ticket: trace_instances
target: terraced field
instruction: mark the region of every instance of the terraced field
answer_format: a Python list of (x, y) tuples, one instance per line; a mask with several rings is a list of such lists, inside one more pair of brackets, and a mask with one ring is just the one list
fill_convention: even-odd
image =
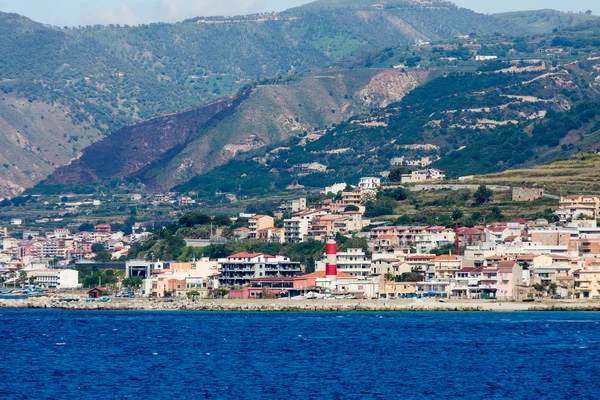
[(476, 183), (539, 187), (545, 188), (548, 193), (561, 196), (575, 194), (600, 194), (600, 155), (595, 153), (575, 156), (546, 165), (537, 166), (529, 169), (511, 170), (495, 174), (476, 176), (472, 182)]

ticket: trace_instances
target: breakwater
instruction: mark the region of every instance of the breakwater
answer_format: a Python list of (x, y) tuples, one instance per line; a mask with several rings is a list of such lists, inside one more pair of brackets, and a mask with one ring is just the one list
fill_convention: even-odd
[(264, 312), (310, 312), (393, 311), (463, 311), (467, 312), (486, 311), (508, 312), (513, 311), (600, 311), (600, 301), (583, 302), (579, 301), (552, 301), (537, 303), (511, 302), (496, 302), (480, 300), (463, 300), (440, 302), (433, 300), (282, 300), (248, 300), (228, 299), (192, 301), (187, 299), (171, 300), (137, 299), (117, 299), (106, 302), (90, 302), (85, 299), (73, 299), (69, 301), (47, 298), (33, 298), (17, 300), (0, 300), (0, 308), (36, 308), (76, 310), (102, 310), (181, 311), (226, 311), (239, 312), (243, 311)]

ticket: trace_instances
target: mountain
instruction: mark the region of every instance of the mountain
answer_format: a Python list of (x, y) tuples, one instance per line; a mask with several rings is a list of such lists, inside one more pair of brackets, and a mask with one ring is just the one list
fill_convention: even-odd
[[(475, 13), (444, 1), (405, 1), (322, 0), (285, 12), (225, 18), (221, 17), (197, 18), (174, 24), (156, 24), (137, 26), (89, 26), (68, 29), (46, 26), (14, 14), (0, 13), (0, 108), (0, 115), (0, 141), (7, 144), (0, 154), (0, 195), (14, 194), (40, 181), (56, 168), (82, 156), (82, 149), (114, 132), (118, 135), (124, 127), (165, 114), (180, 112), (213, 103), (265, 78), (284, 78), (312, 70), (316, 70), (349, 58), (363, 58), (376, 50), (410, 44), (452, 39), (457, 36), (531, 33), (527, 25), (514, 23), (511, 16), (500, 18)], [(228, 157), (218, 158), (221, 148), (209, 146), (244, 145), (240, 138), (253, 136), (253, 132), (233, 133), (231, 144), (222, 140), (232, 134), (217, 135), (206, 144), (210, 148), (200, 154), (217, 155), (216, 159), (202, 159), (206, 165), (217, 165)], [(205, 171), (206, 167), (194, 167), (172, 179), (165, 176), (165, 171), (172, 171), (178, 160), (187, 166), (189, 157), (174, 158), (167, 170), (145, 172), (145, 179), (163, 185), (176, 183), (185, 176)], [(339, 113), (332, 118), (327, 112), (306, 126), (320, 128), (343, 121)], [(269, 133), (271, 140), (288, 138), (287, 132)], [(548, 23), (548, 30), (565, 21), (563, 15)], [(269, 102), (276, 109), (289, 109), (288, 105)], [(344, 119), (355, 114), (347, 112)], [(337, 100), (336, 106), (345, 106)]]
[[(354, 117), (317, 136), (279, 146), (285, 149), (267, 149), (240, 156), (211, 172), (199, 175), (175, 189), (182, 192), (197, 191), (208, 197), (217, 191), (242, 195), (259, 195), (292, 187), (318, 187), (340, 181), (354, 182), (361, 176), (382, 174), (397, 164), (420, 168), (427, 165), (443, 169), (452, 177), (493, 172), (551, 162), (569, 155), (600, 148), (600, 24), (594, 22), (543, 37), (508, 39), (481, 39), (476, 42), (422, 45), (417, 49), (398, 49), (368, 58), (365, 63), (374, 67), (386, 65), (403, 65), (407, 71), (429, 70), (429, 79), (397, 102), (373, 111), (368, 117)], [(313, 163), (324, 165), (320, 170), (306, 169)], [(474, 62), (474, 56), (499, 58)]]
[(14, 194), (38, 182), (58, 167), (80, 156), (83, 148), (124, 127), (159, 115), (182, 111), (212, 103), (224, 96), (231, 96), (254, 81), (270, 77), (282, 77), (326, 66), (336, 61), (365, 54), (375, 49), (424, 41), (440, 40), (473, 33), (484, 35), (495, 33), (528, 33), (527, 27), (518, 27), (508, 18), (501, 19), (472, 12), (443, 1), (332, 1), (322, 0), (285, 12), (224, 18), (220, 17), (196, 18), (174, 24), (156, 24), (137, 26), (91, 26), (72, 28), (59, 28), (39, 24), (15, 14), (0, 14), (0, 112), (0, 138), (6, 145), (0, 153), (0, 161), (9, 167), (0, 168), (0, 195)]
[(326, 70), (302, 74), (249, 88), (234, 97), (184, 112), (168, 115), (123, 128), (85, 150), (82, 156), (65, 167), (60, 168), (45, 181), (44, 185), (79, 185), (115, 178), (138, 181), (155, 190), (164, 190), (190, 179), (197, 174), (206, 172), (228, 161), (237, 155), (300, 136), (313, 136), (355, 115), (368, 114), (371, 110), (397, 101), (427, 78), (427, 73), (420, 71), (405, 73), (400, 71), (374, 68), (331, 68)]

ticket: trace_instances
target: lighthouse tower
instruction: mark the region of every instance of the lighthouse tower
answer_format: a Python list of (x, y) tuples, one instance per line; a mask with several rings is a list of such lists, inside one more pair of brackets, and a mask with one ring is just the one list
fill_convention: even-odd
[(334, 239), (329, 239), (326, 244), (326, 275), (327, 279), (331, 281), (333, 288), (337, 280), (337, 245)]

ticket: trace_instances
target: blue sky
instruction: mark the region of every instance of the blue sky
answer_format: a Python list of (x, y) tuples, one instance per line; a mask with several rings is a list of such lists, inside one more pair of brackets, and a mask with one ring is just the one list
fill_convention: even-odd
[[(59, 26), (118, 23), (125, 24), (136, 24), (162, 21), (173, 22), (197, 16), (220, 15), (231, 15), (270, 11), (279, 11), (309, 2), (308, 0), (0, 0), (0, 11), (20, 13), (36, 21)], [(500, 1), (482, 0), (454, 0), (458, 5), (486, 13), (531, 9), (550, 8), (577, 12), (591, 9), (596, 15), (600, 15), (600, 0), (504, 0)]]

